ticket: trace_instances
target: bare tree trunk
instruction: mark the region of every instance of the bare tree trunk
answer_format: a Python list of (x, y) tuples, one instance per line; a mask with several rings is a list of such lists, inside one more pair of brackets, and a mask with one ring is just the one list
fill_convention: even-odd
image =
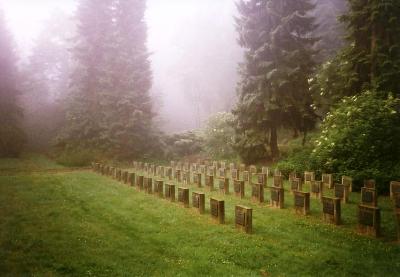
[(277, 140), (277, 130), (276, 126), (272, 126), (270, 130), (270, 147), (272, 158), (275, 161), (279, 156), (279, 150)]

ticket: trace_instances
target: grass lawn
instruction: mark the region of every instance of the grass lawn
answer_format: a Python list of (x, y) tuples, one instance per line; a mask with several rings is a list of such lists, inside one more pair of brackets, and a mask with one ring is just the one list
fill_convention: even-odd
[[(392, 242), (396, 235), (394, 222), (389, 201), (383, 198), (378, 201), (382, 211), (383, 239), (375, 239), (355, 234), (357, 193), (351, 195), (351, 203), (342, 207), (344, 225), (337, 227), (322, 222), (319, 201), (313, 200), (311, 204), (311, 215), (306, 217), (295, 215), (290, 194), (285, 195), (287, 208), (281, 210), (269, 208), (266, 204), (255, 204), (250, 201), (248, 191), (246, 199), (239, 199), (234, 196), (225, 196), (217, 192), (206, 192), (206, 214), (200, 215), (192, 208), (184, 208), (177, 203), (171, 203), (88, 171), (68, 172), (56, 172), (5, 174), (0, 177), (0, 275), (11, 276), (57, 276), (61, 275), (82, 276), (249, 276), (398, 276), (400, 272), (400, 246)], [(234, 229), (234, 204), (243, 204), (253, 208), (253, 235), (248, 235)], [(216, 196), (225, 200), (226, 225), (219, 225), (209, 218), (209, 196)], [(25, 169), (25, 164), (32, 164), (32, 159), (12, 162)], [(39, 168), (59, 167), (43, 161)], [(0, 162), (0, 168), (7, 168), (8, 160)], [(191, 187), (190, 192), (204, 190)]]

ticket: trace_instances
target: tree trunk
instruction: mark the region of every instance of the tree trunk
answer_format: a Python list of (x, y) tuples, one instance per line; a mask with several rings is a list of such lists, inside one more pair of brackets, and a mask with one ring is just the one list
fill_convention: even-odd
[(279, 150), (277, 140), (277, 129), (274, 125), (270, 130), (270, 148), (273, 161), (275, 161), (279, 156)]

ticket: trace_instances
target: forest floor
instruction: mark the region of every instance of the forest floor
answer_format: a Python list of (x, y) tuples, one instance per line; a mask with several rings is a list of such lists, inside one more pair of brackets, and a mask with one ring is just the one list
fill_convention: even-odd
[[(206, 213), (200, 216), (194, 208), (184, 208), (177, 203), (172, 203), (129, 187), (107, 177), (101, 176), (87, 170), (68, 170), (41, 156), (27, 156), (18, 160), (14, 159), (0, 160), (0, 275), (7, 276), (238, 276), (398, 276), (400, 269), (400, 245), (395, 243), (396, 231), (390, 201), (384, 197), (379, 198), (382, 215), (383, 238), (376, 239), (356, 234), (356, 216), (359, 193), (351, 193), (349, 204), (342, 205), (343, 225), (338, 227), (322, 222), (321, 203), (313, 198), (311, 205), (311, 216), (296, 215), (293, 209), (293, 197), (287, 192), (285, 196), (285, 209), (280, 210), (268, 207), (269, 191), (265, 192), (267, 203), (257, 204), (251, 201), (249, 190), (244, 200), (231, 195), (224, 195), (216, 191), (206, 193)], [(237, 203), (253, 208), (253, 234), (249, 235), (236, 230), (234, 226), (234, 207)], [(210, 195), (225, 200), (226, 223), (220, 226), (210, 218), (209, 201)], [(190, 185), (190, 191), (206, 191)]]

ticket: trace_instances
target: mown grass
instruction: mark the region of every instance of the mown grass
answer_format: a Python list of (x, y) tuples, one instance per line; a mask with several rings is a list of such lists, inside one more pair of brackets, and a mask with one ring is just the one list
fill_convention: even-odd
[[(226, 196), (216, 191), (206, 193), (206, 214), (200, 215), (192, 208), (184, 208), (178, 204), (149, 195), (105, 177), (86, 171), (66, 173), (23, 174), (0, 177), (0, 274), (7, 276), (58, 276), (63, 275), (80, 276), (296, 276), (396, 276), (400, 271), (400, 246), (389, 241), (394, 237), (394, 225), (389, 218), (389, 207), (383, 211), (385, 239), (373, 239), (354, 233), (355, 215), (355, 203), (343, 206), (345, 225), (337, 227), (321, 222), (318, 201), (312, 201), (312, 215), (307, 217), (295, 215), (292, 209), (291, 196), (286, 195), (286, 208), (282, 210), (269, 208), (267, 204), (258, 204), (251, 202), (248, 191), (246, 199), (239, 199), (232, 195)], [(237, 203), (253, 207), (253, 235), (247, 235), (234, 228), (234, 207)], [(211, 195), (226, 200), (226, 225), (219, 225), (210, 219), (208, 199)], [(351, 201), (359, 202), (354, 193)], [(191, 187), (191, 191), (205, 190)], [(269, 195), (266, 191), (266, 200)]]

